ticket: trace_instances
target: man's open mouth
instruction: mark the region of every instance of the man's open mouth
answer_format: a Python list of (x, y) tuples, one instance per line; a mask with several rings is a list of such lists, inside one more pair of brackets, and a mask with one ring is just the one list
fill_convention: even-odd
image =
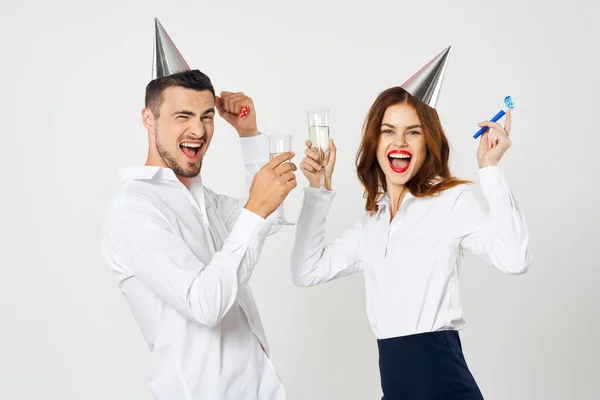
[(180, 144), (180, 147), (183, 153), (188, 159), (192, 161), (196, 160), (197, 157), (199, 152), (203, 145), (203, 142), (185, 142)]

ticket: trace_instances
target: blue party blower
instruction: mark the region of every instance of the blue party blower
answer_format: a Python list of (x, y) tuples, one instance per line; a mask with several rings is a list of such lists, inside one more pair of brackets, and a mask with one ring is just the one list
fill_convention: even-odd
[[(514, 104), (512, 100), (511, 96), (506, 96), (504, 100), (504, 102), (508, 108), (512, 110), (514, 108)], [(492, 122), (496, 122), (505, 115), (506, 112), (504, 110), (500, 110), (490, 121)], [(488, 130), (489, 128), (484, 126), (472, 137), (476, 139)]]

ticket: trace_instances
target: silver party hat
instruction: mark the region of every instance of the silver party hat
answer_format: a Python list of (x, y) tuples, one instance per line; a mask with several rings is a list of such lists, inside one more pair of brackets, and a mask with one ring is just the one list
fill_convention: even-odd
[(422, 68), (401, 86), (414, 96), (418, 98), (430, 107), (435, 108), (440, 91), (447, 63), (447, 59), (451, 46), (450, 45)]
[(155, 17), (155, 33), (153, 59), (152, 80), (160, 78), (180, 72), (190, 70), (188, 65), (158, 19)]

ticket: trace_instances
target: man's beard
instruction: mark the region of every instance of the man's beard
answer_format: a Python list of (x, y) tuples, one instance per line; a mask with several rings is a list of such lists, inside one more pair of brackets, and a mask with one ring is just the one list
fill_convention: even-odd
[(199, 174), (202, 164), (202, 160), (200, 160), (199, 164), (195, 165), (188, 163), (188, 167), (186, 168), (180, 165), (177, 161), (175, 157), (167, 151), (163, 149), (158, 141), (156, 143), (157, 151), (159, 155), (168, 168), (172, 169), (175, 174), (182, 177), (191, 178), (195, 177)]

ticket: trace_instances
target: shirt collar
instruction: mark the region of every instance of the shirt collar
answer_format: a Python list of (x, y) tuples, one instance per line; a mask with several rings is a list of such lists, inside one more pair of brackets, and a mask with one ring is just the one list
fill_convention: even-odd
[[(122, 169), (119, 174), (120, 181), (125, 182), (133, 180), (160, 180), (173, 181), (179, 183), (181, 182), (179, 180), (172, 169), (156, 166), (130, 166)], [(192, 187), (201, 184), (201, 174), (198, 174), (191, 182)]]
[(382, 207), (386, 207), (390, 205), (390, 198), (388, 193), (386, 192), (385, 192), (376, 203), (381, 210)]
[[(388, 192), (385, 192), (377, 202), (376, 204), (378, 205), (379, 209), (385, 208), (390, 206), (391, 202)], [(407, 192), (404, 197), (403, 201), (407, 201), (409, 199), (415, 197), (409, 192)]]
[[(124, 182), (132, 180), (151, 180), (155, 178), (163, 168), (156, 166), (130, 166), (122, 169), (119, 173), (120, 182)], [(174, 173), (173, 176), (175, 178)]]
[[(381, 197), (376, 203), (380, 209), (384, 207), (389, 207), (391, 201), (388, 192), (385, 192)], [(430, 180), (431, 183), (434, 184), (438, 183), (442, 180), (441, 176), (438, 175)], [(408, 191), (405, 196), (403, 201), (405, 201), (411, 198), (415, 197)]]

